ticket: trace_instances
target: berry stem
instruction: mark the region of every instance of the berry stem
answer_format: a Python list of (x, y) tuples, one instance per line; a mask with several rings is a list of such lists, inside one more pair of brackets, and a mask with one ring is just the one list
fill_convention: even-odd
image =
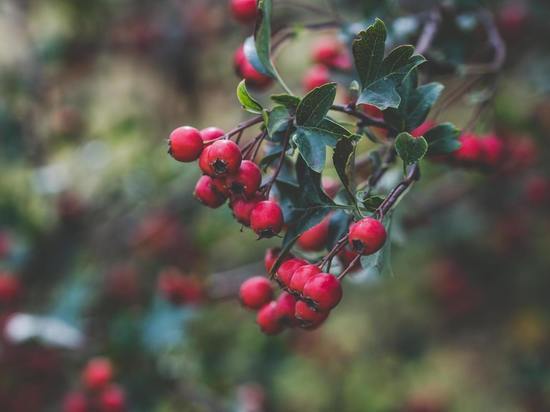
[(334, 257), (339, 251), (345, 247), (345, 245), (348, 239), (348, 235), (346, 235), (338, 241), (330, 252), (320, 261), (318, 265), (321, 270), (327, 262), (331, 262)]
[(235, 128), (231, 130), (227, 133), (215, 139), (210, 140), (203, 143), (206, 145), (213, 143), (216, 141), (224, 139), (228, 139), (234, 135), (239, 134), (239, 138), (242, 132), (246, 129), (260, 123), (264, 120), (262, 116), (256, 116), (240, 124)]
[(381, 221), (384, 217), (392, 208), (398, 201), (403, 193), (416, 181), (420, 178), (420, 169), (417, 163), (410, 168), (406, 178), (402, 181), (395, 187), (391, 191), (386, 198), (382, 203), (377, 209), (374, 214)]
[(353, 258), (353, 259), (347, 267), (337, 278), (339, 280), (343, 279), (353, 268), (359, 260), (361, 257), (361, 255), (357, 255), (357, 256)]
[(282, 169), (285, 159), (286, 155), (286, 151), (288, 150), (290, 140), (290, 136), (291, 128), (293, 120), (291, 119), (288, 123), (288, 127), (285, 136), (284, 140), (283, 149), (280, 156), (277, 168), (268, 184), (267, 184), (263, 190), (264, 195), (267, 197), (269, 196), (271, 189)]
[(349, 115), (355, 117), (360, 120), (360, 127), (365, 126), (369, 127), (372, 126), (382, 128), (394, 133), (397, 132), (394, 128), (386, 123), (386, 122), (375, 119), (361, 112), (356, 109), (355, 105), (352, 104), (348, 105), (332, 105), (331, 110), (344, 113)]

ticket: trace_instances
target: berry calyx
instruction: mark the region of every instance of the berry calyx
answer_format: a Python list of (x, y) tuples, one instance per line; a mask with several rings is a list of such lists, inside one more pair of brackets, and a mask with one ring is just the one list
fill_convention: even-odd
[(263, 196), (258, 196), (248, 200), (249, 199), (237, 198), (231, 202), (231, 207), (233, 215), (238, 222), (245, 226), (250, 226), (250, 216), (252, 211), (256, 206), (259, 202), (263, 200)]
[(288, 292), (283, 292), (276, 301), (276, 310), (279, 322), (288, 327), (292, 327), (297, 325), (297, 320), (295, 316), (295, 307), (298, 300)]
[(327, 273), (319, 273), (308, 280), (303, 289), (303, 294), (304, 298), (312, 301), (314, 305), (318, 310), (327, 311), (335, 307), (340, 301), (343, 294), (340, 282), (335, 276)]
[(170, 135), (169, 140), (169, 154), (175, 159), (181, 162), (191, 162), (198, 159), (201, 154), (204, 145), (201, 133), (197, 129), (187, 126), (176, 128)]
[(283, 326), (280, 320), (279, 315), (277, 309), (277, 304), (274, 300), (261, 308), (258, 312), (257, 316), (256, 321), (263, 333), (270, 335), (275, 335), (279, 333), (283, 330)]
[(226, 188), (235, 196), (244, 196), (248, 198), (254, 195), (260, 186), (262, 177), (260, 169), (254, 162), (247, 160), (243, 160), (240, 165), (239, 169), (235, 175), (231, 175), (226, 178), (225, 183)]
[(312, 227), (306, 231), (299, 237), (297, 242), (301, 249), (308, 251), (319, 251), (325, 248), (326, 246), (328, 235), (330, 220), (329, 218), (325, 218), (318, 224)]
[(378, 251), (384, 244), (386, 240), (386, 231), (382, 223), (374, 218), (366, 217), (350, 226), (348, 236), (350, 245), (355, 252), (362, 255), (369, 255)]
[(233, 16), (238, 22), (243, 23), (249, 23), (254, 22), (257, 14), (257, 7), (256, 0), (231, 0), (230, 5), (231, 11)]
[(246, 281), (242, 283), (239, 294), (241, 302), (247, 308), (256, 310), (261, 308), (272, 300), (273, 296), (273, 290), (271, 284), (267, 278), (260, 276), (256, 276), (246, 280)]
[(225, 135), (225, 131), (221, 129), (216, 127), (209, 127), (200, 131), (202, 138), (204, 142), (208, 142), (221, 137)]
[(298, 301), (295, 306), (295, 316), (300, 322), (302, 327), (309, 329), (314, 328), (321, 325), (325, 321), (329, 314), (329, 311), (320, 311), (312, 309), (306, 302), (302, 301)]
[(330, 72), (325, 66), (321, 65), (315, 65), (308, 70), (305, 75), (303, 79), (303, 87), (305, 92), (308, 92), (312, 90), (325, 84), (330, 82)]
[(253, 231), (261, 238), (268, 238), (276, 235), (283, 229), (284, 220), (282, 211), (279, 205), (273, 201), (267, 200), (258, 203), (252, 211), (250, 217), (250, 225)]
[(318, 266), (309, 264), (300, 267), (295, 271), (291, 278), (289, 288), (293, 292), (301, 294), (303, 292), (305, 284), (313, 277), (321, 272)]
[(221, 205), (225, 203), (226, 197), (217, 190), (213, 184), (213, 179), (209, 176), (205, 175), (200, 177), (195, 187), (194, 195), (200, 202), (209, 207), (214, 208), (220, 207)]
[(84, 370), (82, 377), (83, 384), (90, 390), (97, 390), (102, 389), (109, 384), (113, 377), (113, 369), (111, 363), (107, 358), (95, 358), (89, 361)]
[(292, 277), (298, 268), (308, 264), (305, 260), (294, 258), (288, 260), (281, 264), (277, 271), (276, 276), (278, 283), (283, 287), (289, 288)]
[(209, 167), (208, 170), (213, 172), (215, 176), (224, 176), (237, 173), (241, 164), (242, 158), (242, 154), (238, 145), (234, 142), (230, 140), (219, 140), (211, 144), (207, 153), (206, 161)]

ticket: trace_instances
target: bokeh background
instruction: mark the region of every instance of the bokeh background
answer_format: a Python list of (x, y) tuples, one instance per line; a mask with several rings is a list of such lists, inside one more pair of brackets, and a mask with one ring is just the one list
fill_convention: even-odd
[[(280, 239), (258, 242), (250, 231), (241, 231), (227, 207), (213, 211), (200, 206), (192, 195), (199, 168), (176, 162), (167, 155), (166, 139), (171, 130), (182, 124), (229, 129), (245, 118), (236, 100), (233, 53), (253, 28), (232, 21), (226, 0), (0, 0), (0, 212), (0, 410), (10, 412), (61, 411), (68, 396), (83, 392), (80, 376), (90, 358), (107, 357), (115, 369), (114, 379), (129, 411), (275, 411), (550, 412), (550, 168), (550, 75), (550, 53), (547, 46), (549, 8), (545, 1), (519, 2), (491, 2), (487, 5), (502, 19), (512, 20), (512, 31), (503, 32), (508, 44), (508, 60), (490, 108), (474, 126), (479, 133), (497, 132), (514, 151), (513, 165), (504, 173), (427, 164), (422, 181), (399, 206), (393, 237), (391, 274), (354, 276), (345, 283), (345, 299), (322, 328), (313, 332), (289, 331), (275, 338), (261, 335), (252, 314), (240, 307), (236, 294), (241, 280), (263, 272), (263, 252)], [(311, 63), (307, 50), (319, 34), (304, 33), (280, 55), (281, 72), (293, 90), (301, 89), (301, 78)], [(415, 12), (406, 2), (341, 1), (338, 10), (352, 21), (371, 18), (379, 6), (389, 20)], [(179, 273), (186, 278), (187, 299), (174, 303), (159, 291), (158, 280), (160, 274)], [(319, 19), (314, 13), (276, 2), (276, 26)], [(438, 117), (464, 127), (472, 117), (466, 97)], [(414, 8), (431, 8), (429, 1), (413, 3)], [(449, 75), (441, 81), (451, 86), (456, 79)], [(518, 29), (513, 18), (525, 13)]]

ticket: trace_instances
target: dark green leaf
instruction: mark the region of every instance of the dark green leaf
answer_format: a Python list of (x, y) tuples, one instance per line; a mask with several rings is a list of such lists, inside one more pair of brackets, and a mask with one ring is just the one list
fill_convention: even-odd
[(261, 160), (259, 164), (259, 167), (263, 170), (264, 170), (272, 164), (274, 160), (280, 158), (283, 147), (280, 145), (269, 145), (271, 146), (266, 146), (265, 154), (263, 158)]
[(272, 0), (258, 0), (258, 15), (255, 28), (254, 36), (256, 53), (261, 64), (269, 76), (275, 77), (276, 72), (271, 61), (271, 24)]
[(424, 136), (428, 143), (428, 155), (438, 155), (451, 153), (460, 148), (461, 145), (459, 140), (460, 130), (450, 123), (443, 123), (433, 128), (424, 134)]
[(327, 240), (327, 249), (332, 249), (339, 240), (347, 233), (349, 226), (351, 222), (351, 215), (342, 210), (336, 210), (330, 217), (328, 233)]
[(379, 196), (371, 196), (363, 200), (362, 203), (366, 209), (373, 212), (377, 210), (377, 208), (381, 205), (384, 200), (384, 198)]
[(321, 187), (321, 174), (309, 168), (301, 156), (299, 156), (296, 165), (296, 172), (299, 185), (302, 192), (302, 197), (304, 204), (308, 206), (315, 205), (333, 205), (334, 203), (323, 191)]
[(268, 118), (267, 127), (267, 131), (269, 136), (271, 140), (276, 141), (281, 141), (284, 134), (289, 126), (290, 114), (286, 108), (282, 106), (275, 106), (271, 111), (267, 113)]
[(250, 95), (246, 87), (245, 80), (242, 80), (239, 84), (237, 88), (237, 97), (239, 101), (243, 108), (249, 112), (257, 114), (261, 114), (263, 109), (261, 105)]
[(318, 126), (318, 128), (335, 135), (338, 138), (343, 137), (347, 137), (351, 136), (351, 132), (349, 132), (346, 128), (342, 126), (338, 123), (331, 119), (325, 117)]
[(415, 138), (408, 133), (404, 132), (398, 135), (395, 142), (395, 147), (398, 154), (402, 159), (406, 165), (412, 164), (418, 161), (424, 157), (426, 153), (428, 148), (428, 143), (424, 137)]
[(428, 116), (429, 112), (439, 97), (443, 89), (443, 85), (434, 82), (418, 87), (410, 96), (407, 102), (406, 114), (407, 122), (407, 128), (411, 131), (422, 124)]
[(399, 68), (407, 64), (414, 53), (414, 47), (410, 45), (401, 45), (392, 50), (387, 57), (383, 61), (381, 70), (385, 75), (391, 73), (395, 71)]
[(299, 97), (293, 96), (286, 94), (279, 94), (277, 95), (272, 95), (271, 98), (275, 103), (282, 105), (288, 109), (290, 113), (294, 113), (296, 110), (301, 100)]
[(375, 23), (367, 28), (366, 30), (359, 33), (353, 42), (352, 48), (355, 61), (355, 64), (363, 89), (378, 78), (384, 55), (385, 49), (385, 43), (387, 32), (385, 25), (381, 20), (376, 19)]
[(323, 170), (326, 160), (326, 145), (323, 141), (321, 136), (311, 129), (303, 128), (298, 128), (293, 136), (293, 141), (295, 142), (302, 157), (310, 168), (319, 173)]
[(367, 104), (375, 106), (381, 110), (385, 110), (389, 108), (397, 108), (401, 102), (401, 98), (396, 89), (396, 85), (393, 80), (386, 78), (382, 78), (369, 85), (361, 93), (357, 102), (358, 105)]
[(313, 127), (318, 125), (326, 115), (330, 109), (334, 101), (336, 94), (336, 83), (329, 83), (314, 89), (305, 96), (304, 97), (298, 106), (296, 114), (296, 124), (300, 126), (306, 126)]
[(336, 145), (333, 155), (333, 164), (340, 179), (350, 198), (353, 199), (353, 190), (352, 186), (355, 154), (355, 143), (349, 139), (340, 139)]
[(270, 77), (274, 77), (274, 74), (270, 71), (273, 68), (266, 68), (260, 59), (257, 51), (256, 46), (255, 40), (253, 36), (249, 36), (251, 37), (246, 38), (243, 45), (244, 47), (244, 52), (247, 60), (254, 68), (254, 69), (263, 74)]

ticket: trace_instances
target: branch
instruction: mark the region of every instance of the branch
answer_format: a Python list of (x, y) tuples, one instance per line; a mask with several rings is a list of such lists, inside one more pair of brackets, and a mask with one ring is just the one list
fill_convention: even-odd
[(419, 54), (423, 54), (429, 49), (432, 44), (439, 29), (441, 22), (441, 15), (438, 9), (434, 9), (430, 14), (428, 19), (419, 38), (416, 46), (416, 50)]
[(420, 175), (420, 169), (417, 162), (409, 171), (405, 179), (398, 184), (388, 195), (382, 203), (375, 212), (375, 216), (376, 214), (380, 220), (387, 214), (398, 201), (401, 196), (413, 183), (419, 179)]
[(344, 113), (357, 118), (361, 121), (359, 126), (372, 126), (382, 128), (392, 132), (398, 132), (394, 128), (386, 123), (386, 122), (375, 119), (357, 110), (354, 105), (332, 105), (331, 110)]

